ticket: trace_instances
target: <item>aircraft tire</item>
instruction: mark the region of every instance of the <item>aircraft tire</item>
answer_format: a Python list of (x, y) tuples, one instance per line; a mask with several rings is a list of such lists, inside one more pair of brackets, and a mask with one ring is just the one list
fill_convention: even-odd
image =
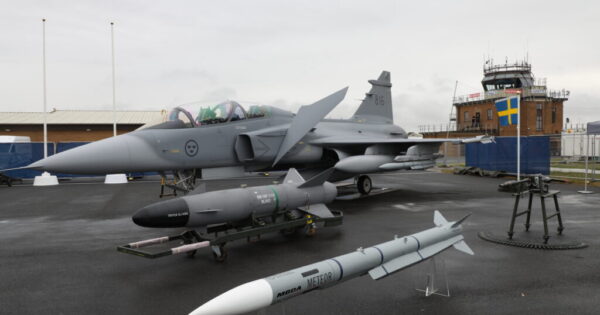
[(360, 194), (364, 195), (368, 195), (371, 192), (372, 188), (372, 181), (369, 176), (366, 175), (362, 175), (358, 177), (357, 184), (357, 188)]

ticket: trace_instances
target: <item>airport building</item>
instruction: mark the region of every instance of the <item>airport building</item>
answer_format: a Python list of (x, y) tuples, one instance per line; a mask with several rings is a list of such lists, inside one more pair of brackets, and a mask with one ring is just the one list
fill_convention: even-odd
[[(425, 138), (468, 137), (484, 134), (495, 136), (517, 136), (516, 124), (501, 127), (495, 104), (497, 100), (511, 96), (520, 95), (520, 110), (521, 136), (552, 135), (560, 135), (563, 128), (563, 112), (564, 102), (568, 100), (571, 91), (563, 90), (548, 90), (546, 78), (536, 78), (533, 74), (531, 64), (525, 61), (512, 64), (495, 65), (492, 60), (488, 60), (483, 67), (482, 91), (454, 97), (449, 123), (435, 126), (434, 125), (420, 126), (420, 131)], [(551, 145), (554, 151), (560, 151), (560, 137), (551, 138)], [(456, 153), (448, 152), (449, 156)]]
[[(48, 142), (86, 142), (95, 141), (113, 136), (113, 111), (107, 110), (53, 110), (47, 114)], [(0, 117), (0, 135), (17, 136), (27, 136), (34, 142), (43, 141), (43, 132), (44, 114), (40, 112), (1, 112)], [(168, 113), (164, 110), (157, 110), (153, 111), (116, 111), (118, 134), (127, 133), (137, 129), (146, 124), (156, 124), (166, 120)]]
[[(563, 104), (568, 99), (570, 92), (566, 90), (551, 90), (547, 88), (546, 78), (535, 78), (531, 70), (531, 65), (526, 62), (519, 62), (512, 64), (494, 65), (490, 59), (484, 66), (483, 72), (484, 76), (481, 82), (483, 91), (455, 97), (453, 101), (454, 106), (450, 120), (450, 131), (452, 136), (465, 137), (484, 133), (495, 136), (516, 136), (516, 125), (500, 126), (499, 119), (495, 106), (495, 101), (510, 96), (521, 95), (521, 136), (560, 134), (563, 128)], [(446, 137), (447, 130), (436, 129), (431, 126), (421, 126), (420, 130), (427, 138), (437, 138)]]

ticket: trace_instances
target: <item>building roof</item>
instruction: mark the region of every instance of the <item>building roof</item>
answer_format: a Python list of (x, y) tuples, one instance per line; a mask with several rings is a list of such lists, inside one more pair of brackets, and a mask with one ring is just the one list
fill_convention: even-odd
[[(47, 120), (48, 124), (94, 125), (109, 124), (113, 124), (113, 111), (109, 110), (55, 110), (48, 113)], [(168, 113), (164, 110), (156, 110), (154, 111), (117, 111), (117, 124), (126, 124), (139, 125), (160, 123), (166, 120)], [(0, 124), (22, 125), (27, 124), (43, 124), (44, 120), (43, 112), (0, 112)]]

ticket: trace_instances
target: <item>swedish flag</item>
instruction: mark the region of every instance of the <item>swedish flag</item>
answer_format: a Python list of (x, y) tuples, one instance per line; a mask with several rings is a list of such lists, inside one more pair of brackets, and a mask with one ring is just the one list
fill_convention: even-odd
[(518, 109), (520, 105), (520, 96), (514, 96), (510, 97), (496, 101), (495, 103), (497, 111), (499, 117), (499, 121), (501, 126), (506, 126), (518, 123)]

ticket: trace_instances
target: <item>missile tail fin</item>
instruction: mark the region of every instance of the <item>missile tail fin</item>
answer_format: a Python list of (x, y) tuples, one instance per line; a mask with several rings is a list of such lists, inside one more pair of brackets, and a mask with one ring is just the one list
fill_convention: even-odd
[(454, 225), (450, 226), (453, 228), (457, 227), (468, 218), (471, 214), (472, 213), (467, 214), (466, 216), (459, 220), (452, 224)]
[(434, 213), (434, 223), (436, 226), (440, 226), (448, 223), (448, 222), (442, 214), (437, 210), (435, 210)]
[(474, 255), (474, 253), (472, 250), (464, 240), (462, 240), (454, 244), (453, 245), (454, 248), (460, 251), (470, 255)]
[(300, 185), (299, 188), (302, 188), (316, 186), (322, 185), (324, 182), (328, 180), (331, 174), (335, 171), (335, 170), (334, 166), (316, 175)]
[(329, 218), (334, 216), (327, 206), (323, 204), (314, 204), (307, 206), (303, 207), (299, 207), (299, 209), (308, 213), (314, 216), (322, 218)]
[(304, 179), (298, 172), (295, 168), (290, 168), (287, 173), (283, 181), (284, 184), (302, 184), (306, 181)]

